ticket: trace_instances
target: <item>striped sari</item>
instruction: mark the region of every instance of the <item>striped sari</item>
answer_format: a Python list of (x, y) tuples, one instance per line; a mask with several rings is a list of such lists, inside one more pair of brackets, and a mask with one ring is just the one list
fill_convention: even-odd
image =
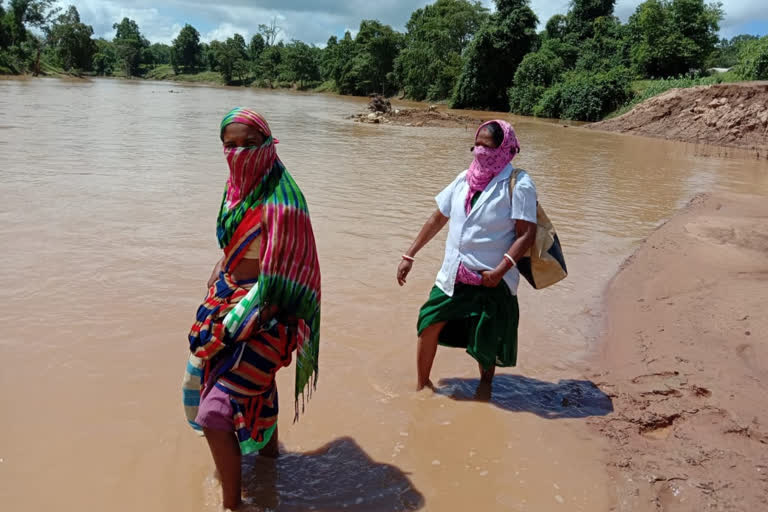
[[(299, 395), (308, 396), (317, 383), (320, 315), (320, 274), (315, 242), (306, 202), (301, 191), (273, 150), (272, 165), (246, 197), (231, 202), (231, 187), (225, 192), (219, 216), (217, 235), (225, 254), (223, 269), (198, 309), (196, 319), (189, 333), (190, 355), (183, 385), (184, 402), (187, 418), (193, 428), (200, 428), (194, 421), (201, 395), (209, 382), (228, 394), (232, 405), (234, 424), (242, 454), (258, 451), (268, 443), (276, 427), (278, 407), (275, 373), (281, 368), (289, 365), (296, 351), (295, 418), (299, 416)], [(231, 275), (251, 244), (261, 236), (260, 257), (261, 274), (254, 282), (235, 282)], [(247, 124), (253, 119), (267, 138), (264, 148), (271, 149), (274, 143), (265, 121), (253, 112), (236, 109), (222, 122), (242, 122)], [(279, 314), (267, 325), (262, 325), (258, 311), (267, 306), (275, 306)], [(239, 322), (234, 330), (229, 330), (223, 321), (234, 309)]]

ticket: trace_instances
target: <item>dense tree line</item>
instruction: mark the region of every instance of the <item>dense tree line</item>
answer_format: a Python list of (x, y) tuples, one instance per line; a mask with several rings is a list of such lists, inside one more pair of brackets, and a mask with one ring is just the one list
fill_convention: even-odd
[(417, 100), (446, 101), (458, 108), (508, 110), (521, 114), (595, 121), (633, 98), (632, 82), (639, 79), (675, 77), (701, 74), (709, 67), (733, 68), (740, 79), (768, 79), (768, 37), (741, 35), (729, 40), (718, 40), (719, 23), (724, 15), (720, 4), (699, 0), (645, 0), (625, 24), (614, 15), (615, 0), (571, 0), (568, 13), (554, 15), (538, 33), (539, 20), (526, 0), (496, 0), (493, 12), (474, 0), (439, 0), (412, 13), (403, 34), (375, 20), (362, 20), (356, 35), (331, 36), (323, 48), (295, 40), (283, 40), (276, 22), (260, 25), (250, 40), (237, 33), (223, 41), (203, 42), (197, 29), (187, 24), (170, 44), (148, 42), (135, 21), (128, 18), (114, 24), (115, 34), (111, 40), (93, 38), (93, 28), (83, 23), (75, 6), (59, 10), (53, 0), (0, 0), (0, 73), (39, 73), (45, 66), (67, 72), (106, 75), (168, 77), (204, 72), (217, 74), (224, 83), (273, 87), (291, 86), (335, 91), (345, 95), (398, 94)]

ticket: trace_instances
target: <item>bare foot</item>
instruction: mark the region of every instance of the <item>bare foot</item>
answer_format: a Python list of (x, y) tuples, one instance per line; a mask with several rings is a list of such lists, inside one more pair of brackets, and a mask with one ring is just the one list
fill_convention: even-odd
[(435, 391), (435, 387), (429, 378), (424, 384), (418, 384), (416, 390), (417, 392), (421, 391), (425, 388), (427, 388), (433, 391)]
[(490, 381), (486, 382), (485, 383), (482, 379), (476, 390), (475, 394), (474, 399), (480, 401), (490, 401), (492, 394), (492, 385)]

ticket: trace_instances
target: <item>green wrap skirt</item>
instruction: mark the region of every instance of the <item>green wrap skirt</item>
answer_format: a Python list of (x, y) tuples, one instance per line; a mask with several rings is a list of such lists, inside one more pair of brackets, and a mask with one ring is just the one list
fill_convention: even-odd
[(517, 297), (511, 294), (506, 283), (502, 282), (496, 289), (456, 283), (453, 297), (449, 297), (438, 287), (434, 286), (427, 301), (421, 308), (418, 321), (418, 334), (421, 335), (424, 330), (431, 325), (442, 322), (447, 322), (439, 336), (439, 344), (445, 346), (463, 348), (487, 370), (494, 366), (504, 367), (515, 366), (517, 357), (517, 335), (519, 320), (519, 310)]

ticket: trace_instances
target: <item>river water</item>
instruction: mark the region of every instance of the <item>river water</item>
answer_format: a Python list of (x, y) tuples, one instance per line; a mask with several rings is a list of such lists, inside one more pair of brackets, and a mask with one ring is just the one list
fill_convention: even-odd
[(472, 131), (354, 124), (346, 116), (364, 108), (364, 100), (323, 95), (105, 80), (70, 82), (43, 80), (0, 81), (0, 303), (0, 359), (0, 502), (3, 510), (216, 510), (218, 498), (206, 445), (184, 423), (179, 386), (187, 351), (186, 335), (218, 251), (213, 227), (227, 171), (217, 134), (220, 117), (234, 105), (249, 106), (264, 112), (280, 142), (278, 152), (308, 197), (318, 242), (323, 275), (323, 317), (320, 383), (300, 422), (292, 424), (293, 369), (282, 370), (277, 382), (282, 391), (281, 440), (285, 454), (276, 464), (255, 458), (247, 462), (246, 491), (252, 500), (278, 510), (433, 510), (598, 511), (610, 508), (612, 485), (603, 460), (607, 445), (590, 431), (589, 417), (610, 413), (611, 403), (590, 381), (600, 381), (589, 367), (600, 323), (601, 290), (641, 239), (697, 192), (718, 189), (768, 194), (768, 164), (747, 154), (724, 156), (731, 151), (591, 131), (538, 120), (511, 117), (524, 149), (516, 164), (529, 170), (562, 239), (571, 274), (563, 284), (538, 293), (522, 283), (519, 367), (499, 372), (491, 401), (473, 400), (477, 365), (459, 350), (439, 349), (432, 380), (442, 380), (439, 394), (415, 393), (415, 320), (441, 262), (444, 234), (422, 252), (406, 287), (398, 288), (394, 277), (399, 258), (434, 207), (433, 196), (471, 161)]

